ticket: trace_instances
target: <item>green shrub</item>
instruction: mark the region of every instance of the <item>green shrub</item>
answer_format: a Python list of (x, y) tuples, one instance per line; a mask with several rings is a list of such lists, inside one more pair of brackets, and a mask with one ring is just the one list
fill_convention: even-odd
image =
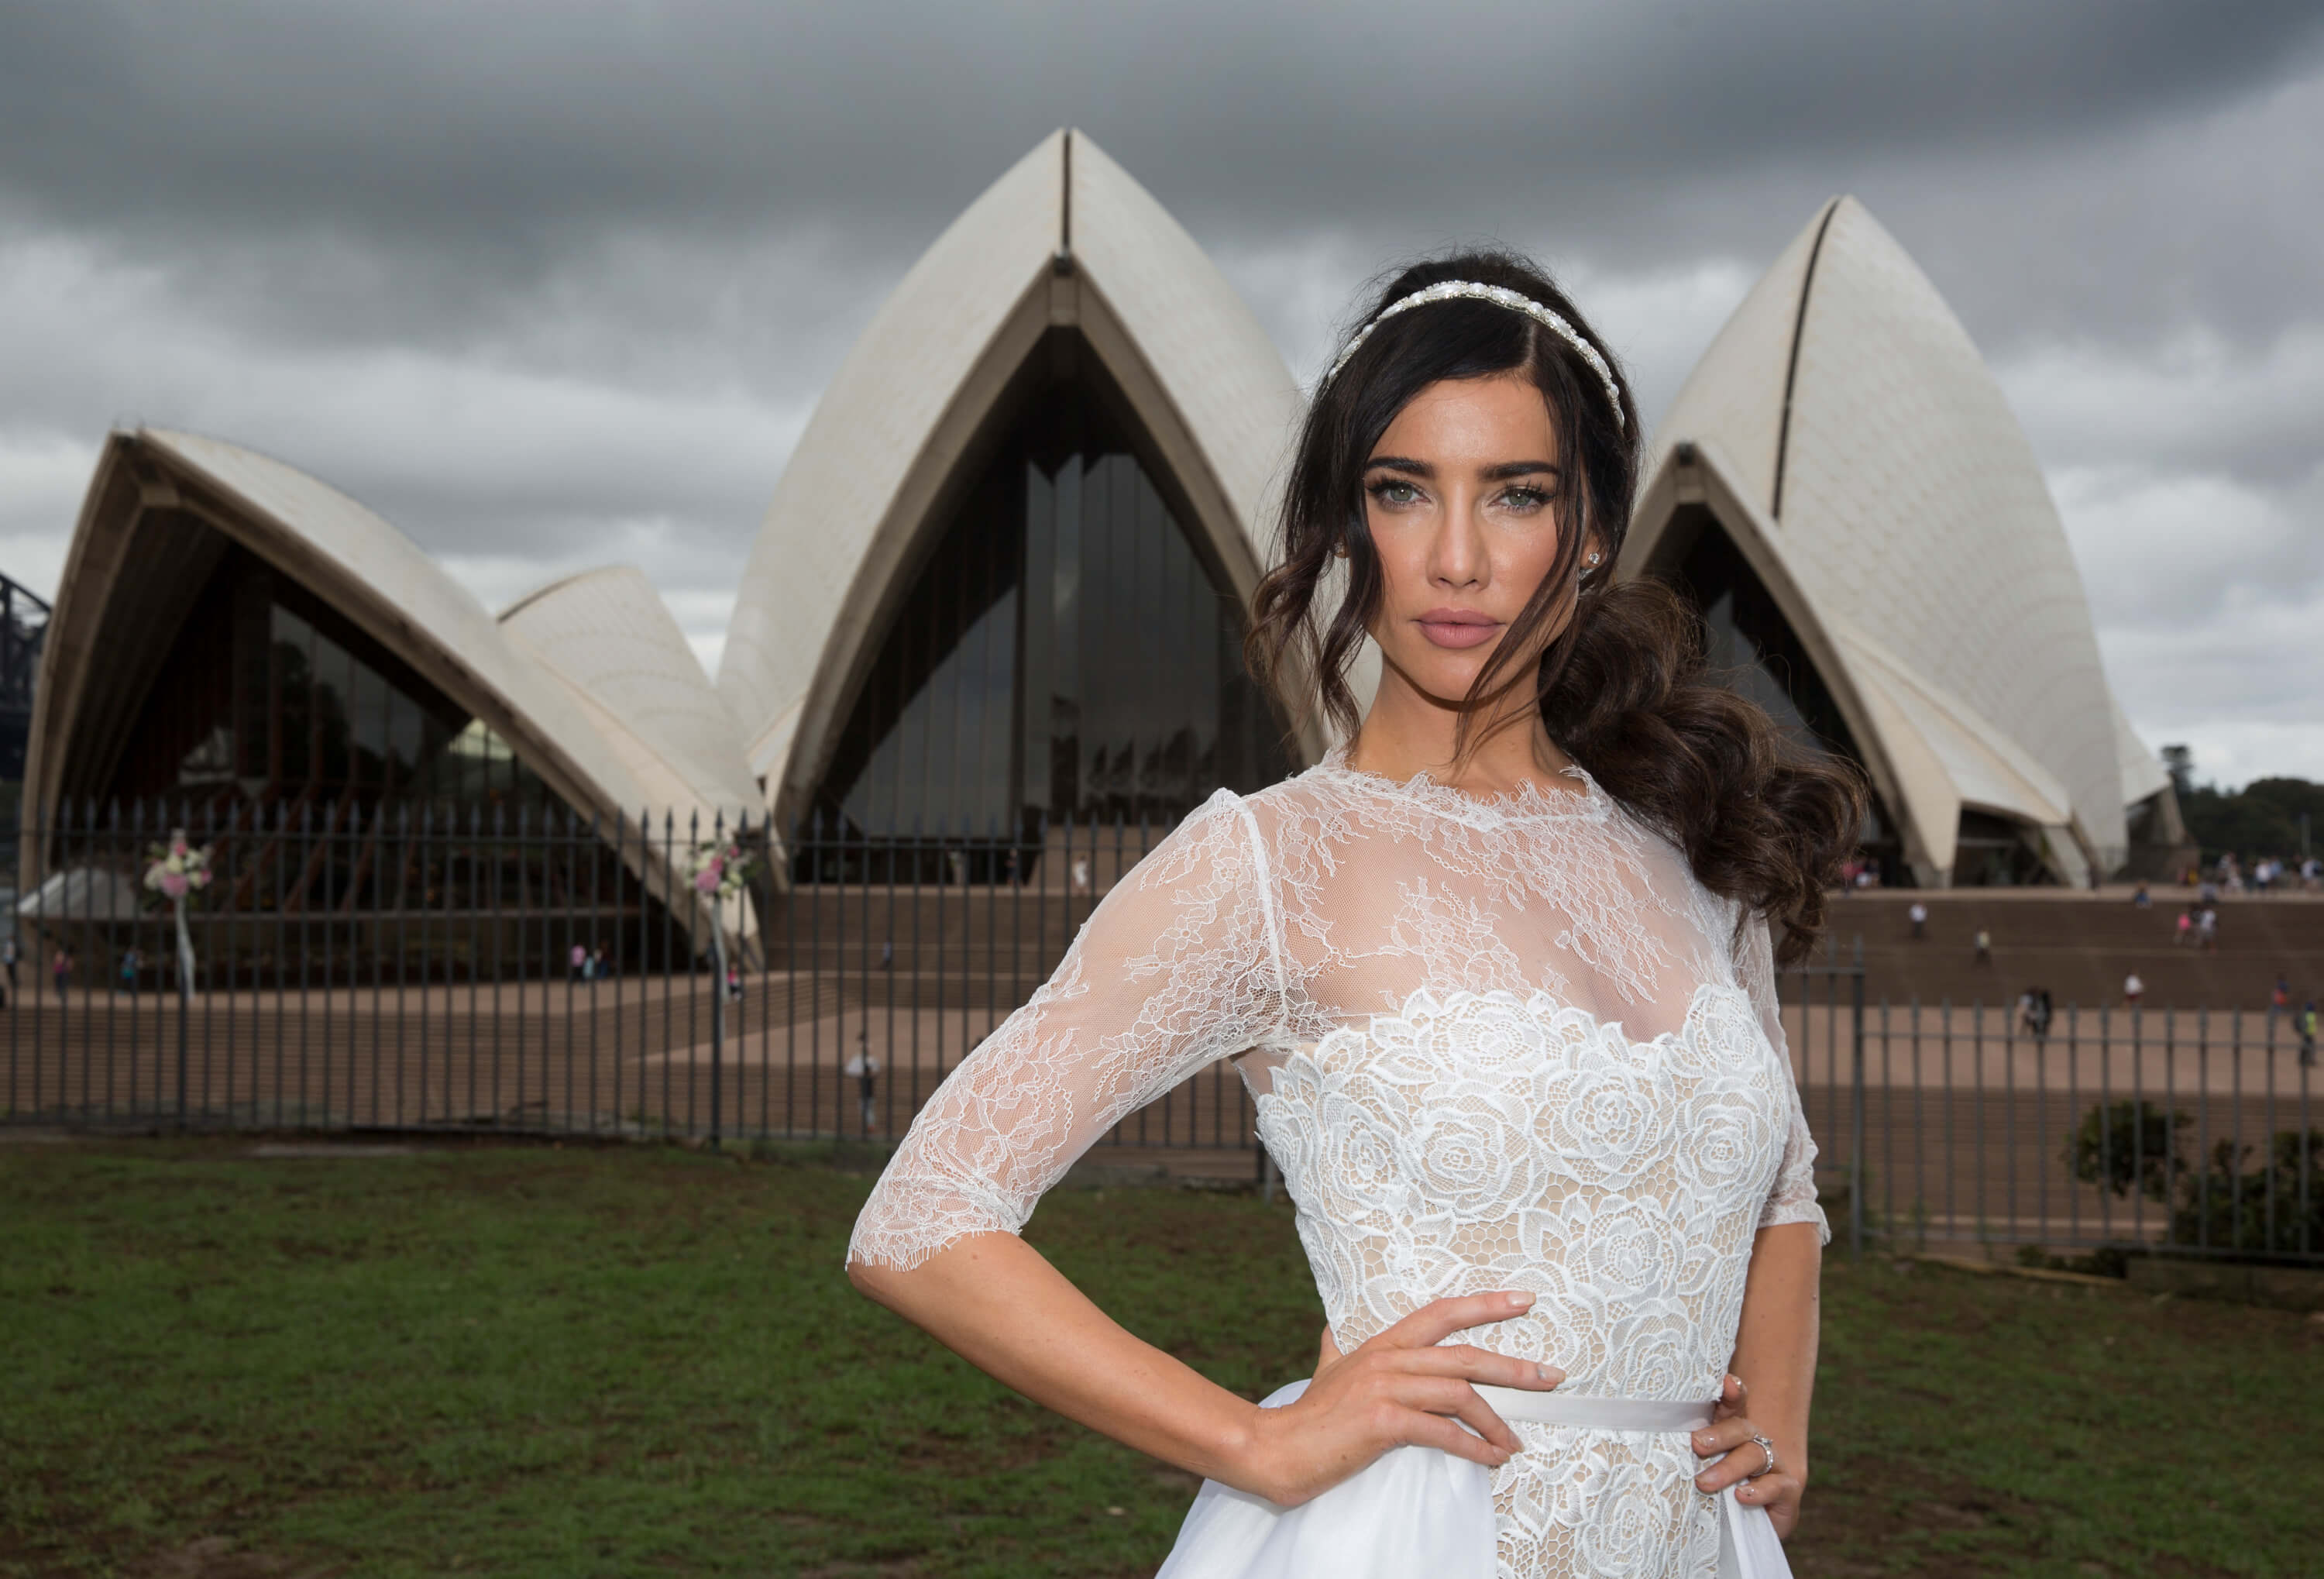
[(2189, 1156), (2184, 1136), (2191, 1122), (2189, 1114), (2140, 1099), (2127, 1099), (2090, 1108), (2065, 1142), (2064, 1159), (2075, 1178), (2126, 1197), (2134, 1188), (2149, 1200), (2172, 1203), (2167, 1243), (2262, 1254), (2324, 1251), (2324, 1131), (2282, 1131), (2272, 1137), (2264, 1160), (2254, 1165), (2254, 1147), (2222, 1139), (2198, 1167)]
[(2117, 1196), (2126, 1196), (2135, 1187), (2144, 1198), (2160, 1202), (2167, 1198), (2173, 1176), (2185, 1171), (2177, 1133), (2191, 1122), (2185, 1111), (2167, 1110), (2141, 1097), (2092, 1107), (2066, 1141), (2065, 1160), (2076, 1179), (2108, 1189)]
[(2170, 1233), (2171, 1242), (2260, 1253), (2290, 1253), (2324, 1249), (2324, 1131), (2281, 1131), (2272, 1138), (2264, 1166), (2248, 1167), (2255, 1149), (2223, 1140), (2214, 1147), (2205, 1169), (2181, 1177)]

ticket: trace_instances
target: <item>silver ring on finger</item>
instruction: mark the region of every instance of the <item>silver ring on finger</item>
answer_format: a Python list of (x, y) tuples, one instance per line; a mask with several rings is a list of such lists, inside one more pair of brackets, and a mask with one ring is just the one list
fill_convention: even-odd
[(1766, 1458), (1765, 1465), (1760, 1471), (1754, 1472), (1745, 1478), (1756, 1479), (1774, 1472), (1777, 1466), (1777, 1456), (1773, 1443), (1765, 1436), (1754, 1434), (1749, 1440), (1761, 1449)]

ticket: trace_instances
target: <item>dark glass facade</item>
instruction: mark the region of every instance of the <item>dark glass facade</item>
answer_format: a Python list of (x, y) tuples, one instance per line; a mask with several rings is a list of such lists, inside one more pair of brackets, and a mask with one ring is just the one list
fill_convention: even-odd
[(109, 796), (124, 801), (156, 796), (341, 802), (367, 807), (394, 799), (547, 808), (551, 797), (502, 740), (452, 703), (423, 678), (296, 582), (240, 547), (230, 547), (206, 585), (143, 706), (113, 776)]
[[(1692, 541), (1679, 562), (1674, 583), (1695, 604), (1706, 621), (1706, 662), (1737, 690), (1766, 711), (1793, 739), (1807, 748), (1862, 764), (1863, 759), (1834, 697), (1768, 589), (1710, 512), (1695, 505), (1686, 512), (1696, 519), (1674, 522), (1674, 532), (1692, 532)], [(1869, 808), (1860, 851), (1878, 870), (1884, 884), (1909, 884), (1913, 879), (1893, 822), (1876, 793)]]
[[(201, 900), (203, 970), (212, 983), (281, 986), (335, 981), (471, 980), (559, 972), (573, 944), (603, 946), (622, 970), (686, 956), (687, 936), (635, 874), (645, 836), (633, 821), (609, 834), (574, 816), (500, 737), (302, 585), (237, 545), (228, 546), (202, 586), (158, 669), (97, 801), (55, 808), (51, 864), (137, 867), (148, 840), (178, 825), (211, 850), (215, 882)], [(300, 954), (281, 925), (361, 918), (319, 957)], [(664, 830), (663, 854), (684, 846)]]
[(853, 704), (813, 806), (825, 826), (874, 839), (946, 835), (1016, 839), (1033, 837), (1044, 819), (1169, 821), (1222, 787), (1254, 790), (1290, 771), (1281, 720), (1241, 665), (1242, 614), (1157, 478), (1160, 472), (1117, 394), (1085, 372), (1065, 375), (1028, 396), (936, 534)]
[(2002, 817), (1965, 809), (1960, 816), (1953, 870), (1954, 886), (2015, 886), (2046, 884), (2056, 880), (2021, 826)]
[(0, 785), (20, 785), (23, 773), (41, 650), (50, 613), (49, 605), (4, 576), (0, 576)]

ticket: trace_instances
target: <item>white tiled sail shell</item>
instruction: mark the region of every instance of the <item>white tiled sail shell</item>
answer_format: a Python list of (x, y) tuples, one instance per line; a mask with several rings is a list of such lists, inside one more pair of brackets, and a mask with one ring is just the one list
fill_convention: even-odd
[(1081, 133), (1060, 132), (1044, 140), (954, 222), (905, 276), (826, 389), (782, 476), (746, 562), (716, 688), (741, 726), (752, 771), (764, 782), (770, 808), (788, 815), (842, 712), (951, 470), (1026, 356), (1052, 324), (1080, 324), (1197, 502), (1216, 497), (1222, 520), (1197, 520), (1243, 592), (1262, 561), (1257, 540), (1301, 396), (1278, 352), (1209, 258), (1156, 200)]
[[(1895, 765), (1897, 814), (1914, 824), (1926, 856), (1940, 873), (1950, 866), (1953, 826), (1963, 805), (1997, 812), (2109, 852), (2125, 845), (2125, 753), (2080, 577), (2034, 452), (1972, 341), (1926, 276), (1858, 201), (1840, 197), (1816, 215), (1745, 299), (1683, 388), (1649, 446), (1648, 478), (1671, 466), (1682, 441), (1711, 457), (1764, 524), (1767, 543), (1811, 606), (1795, 613), (1833, 633), (1835, 649), (1858, 672), (1831, 679), (1868, 702), (1853, 725), (1887, 737), (1867, 743)], [(1624, 563), (1643, 563), (1667, 519), (1640, 517)], [(1877, 633), (1879, 662), (1847, 633)]]
[(567, 577), (521, 599), (500, 615), (501, 628), (512, 642), (565, 685), (607, 743), (648, 789), (647, 807), (678, 816), (699, 815), (706, 825), (722, 817), (729, 827), (746, 814), (755, 820), (761, 799), (740, 748), (740, 731), (666, 605), (641, 569), (618, 565)]
[(1912, 259), (1858, 202), (1840, 199), (1819, 254), (1800, 337), (1777, 527), (1821, 598), (1870, 628), (1917, 672), (1954, 693), (2057, 777), (2093, 843), (2112, 848), (2126, 842), (2113, 706), (2078, 568), (2033, 449), (1966, 331)]

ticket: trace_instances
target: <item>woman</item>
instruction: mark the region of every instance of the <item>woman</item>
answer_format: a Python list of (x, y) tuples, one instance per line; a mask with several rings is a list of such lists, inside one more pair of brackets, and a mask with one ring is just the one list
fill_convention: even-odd
[[(1789, 1529), (1804, 1484), (1822, 1217), (1775, 1002), (1774, 964), (1806, 951), (1861, 819), (1860, 790), (1843, 770), (1792, 756), (1765, 716), (1701, 675), (1696, 623), (1665, 590), (1609, 585), (1637, 480), (1637, 411), (1602, 346), (1537, 270), (1499, 254), (1466, 254), (1406, 271), (1386, 290), (1310, 406), (1290, 480), (1280, 559), (1256, 594), (1250, 651), (1262, 672), (1306, 676), (1350, 744), (1259, 795), (1216, 794), (1105, 898), (1053, 978), (936, 1093), (864, 1208), (849, 1254), (857, 1286), (1029, 1398), (1209, 1480), (1163, 1573), (1172, 1577), (1782, 1573), (1771, 1532)], [(1287, 1186), (1329, 1321), (1315, 1376), (1257, 1407), (1123, 1331), (1015, 1236), (1041, 1193), (1111, 1124), (1217, 1057), (1236, 1057)], [(1368, 633), (1383, 657), (1381, 683), (1360, 728), (1344, 674)]]

